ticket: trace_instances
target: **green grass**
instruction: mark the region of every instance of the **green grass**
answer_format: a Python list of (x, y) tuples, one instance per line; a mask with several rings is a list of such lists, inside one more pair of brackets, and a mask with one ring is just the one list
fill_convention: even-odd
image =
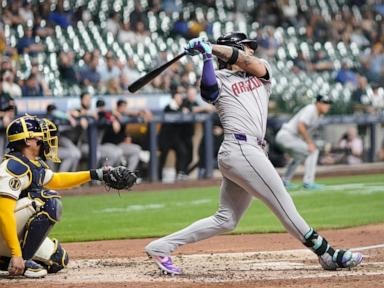
[[(196, 188), (156, 192), (135, 192), (123, 193), (120, 198), (117, 193), (87, 196), (71, 196), (63, 197), (64, 208), (62, 221), (54, 227), (51, 236), (56, 237), (64, 242), (109, 239), (156, 237), (168, 234), (182, 228), (196, 220), (212, 215), (218, 207), (219, 186), (216, 187)], [(326, 189), (319, 191), (313, 191), (295, 190), (290, 192), (299, 212), (310, 225), (318, 228), (337, 228), (384, 222), (384, 175), (365, 175), (322, 179), (318, 182), (326, 185)], [(234, 233), (280, 232), (285, 230), (275, 216), (258, 200), (254, 200), (251, 206), (246, 213)]]

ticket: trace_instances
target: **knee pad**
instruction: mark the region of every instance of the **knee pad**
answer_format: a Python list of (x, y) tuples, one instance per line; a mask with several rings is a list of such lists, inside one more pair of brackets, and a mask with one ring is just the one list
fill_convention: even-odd
[(36, 201), (40, 201), (41, 205), (38, 210), (39, 214), (45, 214), (52, 223), (55, 223), (60, 221), (62, 212), (62, 204), (60, 195), (55, 191), (53, 190), (45, 190), (43, 191), (29, 193), (30, 197)]
[(45, 211), (47, 214), (50, 221), (54, 223), (58, 222), (61, 220), (62, 210), (62, 203), (60, 199), (56, 198), (52, 198), (47, 200), (42, 208), (42, 211)]

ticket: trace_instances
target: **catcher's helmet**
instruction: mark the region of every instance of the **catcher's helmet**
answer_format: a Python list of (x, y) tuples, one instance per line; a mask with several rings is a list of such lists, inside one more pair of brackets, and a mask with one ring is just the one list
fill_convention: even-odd
[(6, 132), (9, 144), (22, 140), (39, 137), (43, 138), (44, 134), (41, 127), (41, 121), (38, 117), (26, 115), (18, 118), (11, 122), (7, 128)]
[(29, 115), (25, 115), (14, 120), (9, 124), (6, 130), (6, 133), (8, 141), (9, 142), (7, 147), (14, 151), (18, 149), (18, 147), (25, 145), (25, 140), (33, 138), (41, 138), (42, 142), (42, 149), (40, 155), (43, 159), (47, 159), (51, 160), (56, 163), (61, 162), (57, 155), (58, 149), (58, 145), (57, 128), (55, 124), (47, 119), (39, 119), (38, 117)]
[[(228, 46), (235, 47), (239, 49), (244, 51), (245, 49), (245, 45), (254, 50), (256, 50), (258, 46), (257, 41), (258, 40), (252, 39), (248, 39), (247, 35), (245, 33), (239, 32), (232, 32), (223, 35), (218, 38), (216, 43), (219, 45), (223, 45)], [(219, 59), (219, 69), (224, 69), (227, 65), (227, 63)]]

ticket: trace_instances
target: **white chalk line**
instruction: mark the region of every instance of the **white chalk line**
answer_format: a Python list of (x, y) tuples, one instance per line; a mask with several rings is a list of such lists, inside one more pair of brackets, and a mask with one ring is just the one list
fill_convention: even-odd
[(377, 249), (384, 248), (384, 243), (382, 244), (373, 245), (369, 246), (365, 246), (352, 248), (349, 250), (354, 251), (362, 251), (366, 250)]
[[(384, 248), (384, 243), (380, 244), (366, 246), (362, 246), (358, 247), (348, 248), (348, 250), (355, 251), (362, 251), (375, 249), (379, 249)], [(280, 250), (270, 251), (266, 251), (256, 252), (259, 253), (289, 253), (304, 252), (308, 251), (312, 253), (309, 249), (292, 249), (290, 250)]]

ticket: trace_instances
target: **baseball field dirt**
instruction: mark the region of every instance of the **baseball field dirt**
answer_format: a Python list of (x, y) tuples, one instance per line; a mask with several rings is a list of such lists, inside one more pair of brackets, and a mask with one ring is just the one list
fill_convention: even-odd
[(361, 266), (351, 270), (339, 271), (326, 271), (322, 270), (315, 256), (289, 235), (285, 233), (272, 234), (234, 235), (217, 236), (210, 239), (182, 247), (175, 254), (174, 261), (184, 269), (183, 276), (173, 276), (161, 275), (154, 264), (144, 255), (143, 248), (151, 239), (102, 241), (64, 244), (71, 258), (70, 264), (65, 270), (53, 275), (48, 275), (45, 279), (30, 280), (18, 278), (10, 279), (3, 275), (0, 279), (0, 287), (48, 287), (87, 287), (91, 288), (108, 287), (216, 287), (355, 287), (363, 288), (368, 287), (384, 287), (384, 224), (379, 224), (353, 228), (321, 231), (323, 235), (337, 247), (345, 247), (362, 251), (365, 259)]
[[(5, 274), (0, 275), (0, 287), (21, 288), (94, 288), (109, 287), (142, 288), (207, 287), (211, 288), (248, 287), (268, 288), (275, 287), (317, 287), (321, 288), (340, 287), (357, 287), (361, 288), (384, 287), (384, 223), (359, 227), (335, 230), (320, 230), (321, 234), (327, 238), (336, 248), (351, 248), (364, 253), (364, 260), (361, 266), (351, 270), (335, 271), (323, 271), (314, 254), (306, 249), (287, 233), (279, 233), (244, 235), (230, 235), (218, 236), (196, 243), (181, 247), (175, 253), (174, 262), (182, 268), (184, 273), (180, 276), (161, 275), (153, 262), (147, 258), (143, 249), (152, 239), (113, 240), (63, 244), (70, 256), (70, 263), (66, 269), (56, 274), (49, 275), (43, 279), (31, 280), (20, 278), (9, 279)], [(163, 190), (201, 186), (218, 186), (221, 180), (216, 178), (208, 180), (190, 181), (168, 184), (154, 183), (143, 184), (135, 187), (135, 191), (146, 191)], [(363, 170), (369, 173), (384, 173), (383, 166), (377, 164), (357, 168), (343, 167), (336, 171), (327, 168), (334, 175), (351, 175), (360, 174)], [(100, 186), (69, 190), (62, 193), (64, 195), (92, 194), (106, 193), (105, 188)]]

